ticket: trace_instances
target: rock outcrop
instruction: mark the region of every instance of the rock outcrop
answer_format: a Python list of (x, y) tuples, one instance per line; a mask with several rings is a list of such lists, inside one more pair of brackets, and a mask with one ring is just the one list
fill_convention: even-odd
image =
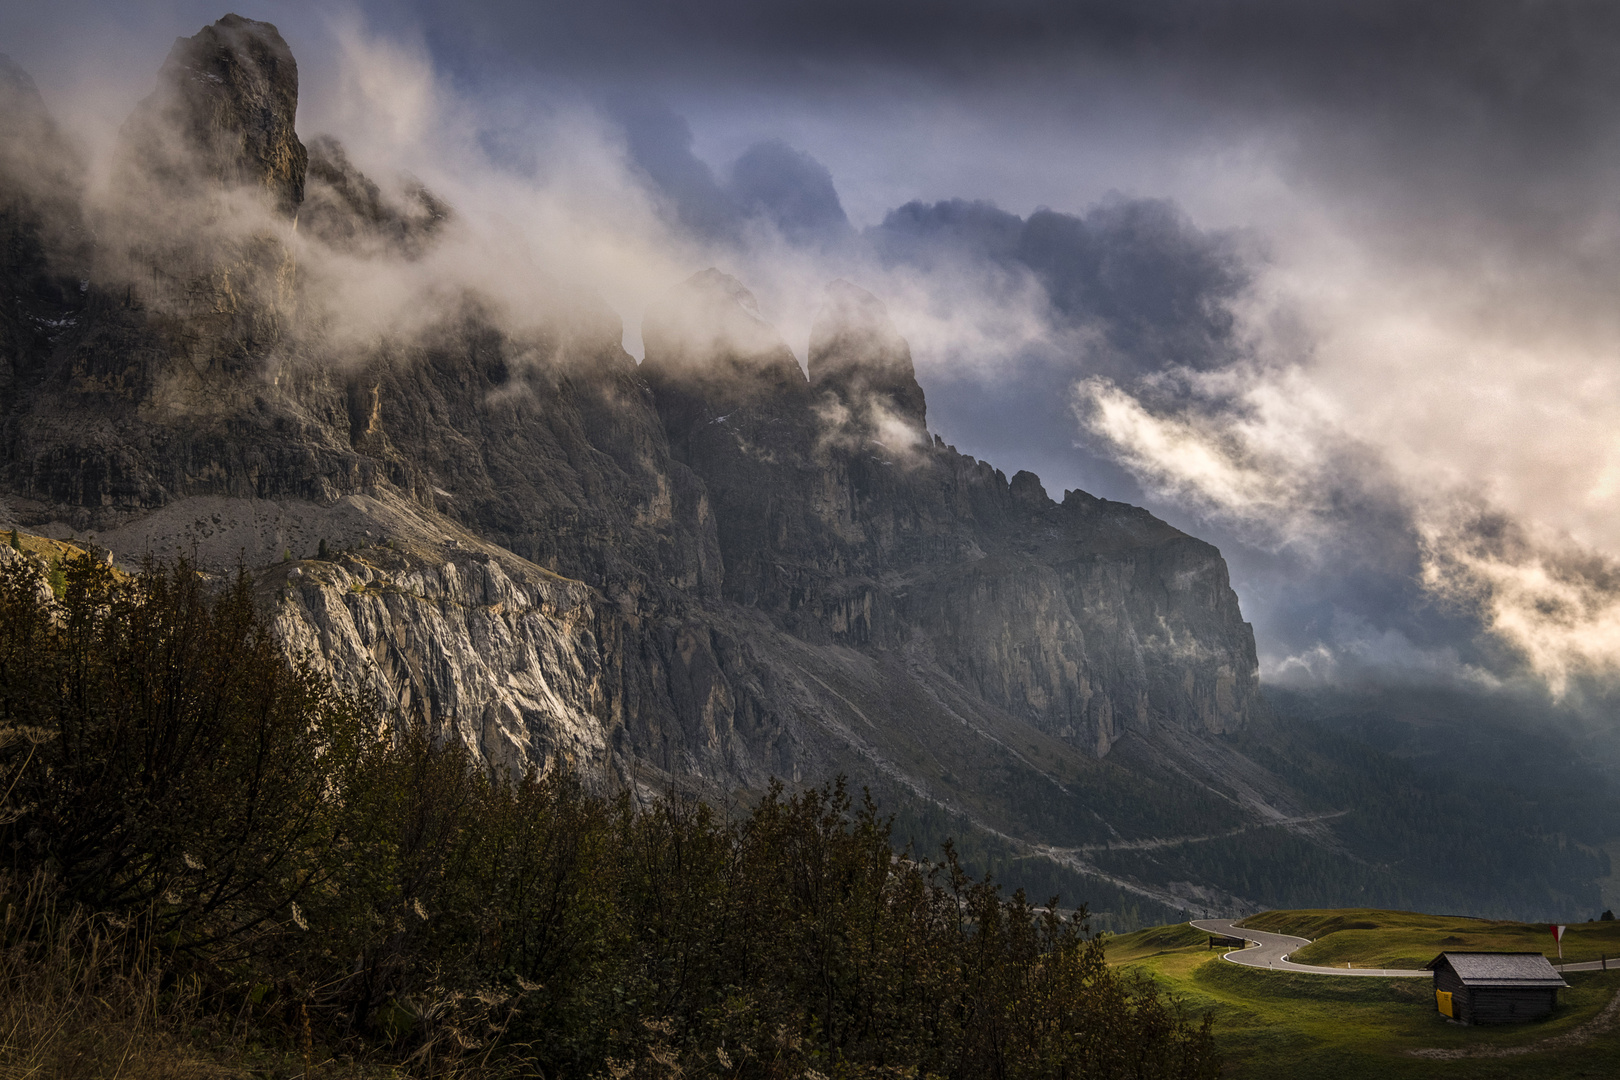
[(230, 14), (190, 38), (177, 39), (158, 76), (158, 86), (127, 121), (123, 133), (125, 182), (143, 185), (142, 197), (184, 196), (207, 184), (262, 187), (280, 211), (292, 215), (303, 201), (308, 154), (295, 129), (298, 88), (297, 66), (290, 50), (274, 26)]
[(304, 195), (298, 214), (300, 226), (336, 250), (372, 257), (418, 258), (427, 249), (451, 217), (450, 208), (418, 182), (406, 180), (398, 197), (392, 197), (351, 163), (343, 146), (330, 136), (314, 138), (308, 148), (308, 165)]
[(811, 331), (808, 360), (808, 376), (814, 392), (827, 396), (835, 421), (854, 426), (855, 435), (903, 450), (911, 444), (927, 441), (925, 396), (916, 378), (908, 344), (896, 331), (881, 300), (840, 278), (827, 287), (825, 305)]
[[(864, 781), (972, 812), (992, 829), (1040, 843), (1072, 843), (1154, 825), (1153, 811), (1113, 824), (1125, 800), (1154, 798), (1152, 785), (1121, 786), (1094, 765), (1125, 734), (1172, 730), (1198, 739), (1240, 727), (1259, 710), (1255, 649), (1218, 551), (1135, 508), (1071, 491), (1055, 502), (1032, 474), (1005, 475), (932, 437), (909, 351), (876, 297), (837, 281), (813, 330), (807, 375), (739, 282), (713, 269), (693, 276), (646, 317), (644, 364), (626, 355), (609, 312), (558, 292), (544, 321), (517, 331), (472, 297), (420, 332), (360, 348), (325, 336), (285, 235), (264, 230), (304, 205), (309, 243), (372, 259), (418, 259), (438, 241), (451, 210), (419, 188), (388, 197), (325, 139), (308, 156), (294, 129), (297, 68), (275, 28), (233, 16), (178, 44), (125, 134), (142, 175), (184, 203), (201, 187), (248, 207), (168, 237), (187, 246), (192, 269), (162, 284), (122, 252), (99, 251), (91, 279), (70, 292), (41, 287), (55, 242), (46, 230), (14, 228), (3, 280), (0, 514), (39, 533), (91, 535), (128, 562), (147, 552), (257, 567), (264, 602), (290, 649), (317, 657), (339, 681), (458, 735), (492, 764), (547, 767), (557, 762), (627, 781), (670, 773), (701, 776), (728, 790), (851, 772)], [(1233, 812), (1218, 798), (1198, 804), (1213, 822)], [(26, 211), (34, 195), (13, 182), (6, 196)]]

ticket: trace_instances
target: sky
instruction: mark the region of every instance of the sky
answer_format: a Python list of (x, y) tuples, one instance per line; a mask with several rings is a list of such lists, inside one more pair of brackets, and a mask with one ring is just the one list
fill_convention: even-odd
[[(1602, 3), (1230, 0), (1226, 2), (998, 3), (415, 2), (261, 3), (237, 12), (276, 23), (300, 60), (302, 137), (331, 132), (372, 176), (416, 175), (484, 233), (482, 282), (503, 278), (516, 298), (533, 278), (503, 269), (520, 261), (600, 295), (625, 322), (625, 347), (638, 354), (640, 314), (679, 280), (712, 264), (741, 278), (802, 361), (824, 284), (843, 276), (880, 296), (911, 344), (934, 432), (1005, 470), (1032, 469), (1056, 498), (1070, 487), (1141, 504), (1223, 550), (1270, 681), (1303, 685), (1411, 680), (1477, 687), (1530, 687), (1562, 700), (1607, 699), (1620, 665), (1620, 8)], [(171, 45), (226, 11), (197, 2), (0, 5), (0, 49), (30, 72), (53, 113), (99, 161)]]

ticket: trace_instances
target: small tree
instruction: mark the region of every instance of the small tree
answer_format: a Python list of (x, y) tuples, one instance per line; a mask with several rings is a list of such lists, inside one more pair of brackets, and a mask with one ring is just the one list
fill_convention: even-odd
[(83, 556), (56, 568), (66, 586), (55, 600), (41, 602), (37, 569), (22, 559), (0, 569), (0, 727), (30, 726), (44, 732), (37, 745), (0, 748), (0, 757), (30, 756), (13, 781), (13, 821), (0, 823), (0, 843), (17, 868), (50, 868), (68, 898), (96, 909), (136, 914), (183, 949), (234, 938), (285, 913), (328, 873), (322, 855), (331, 838), (334, 782), (366, 728), (370, 711), (345, 698), (307, 664), (289, 664), (254, 606), (251, 582), (245, 573), (216, 593), (182, 560), (170, 569), (149, 564), (137, 578), (122, 581), (106, 563)]
[(1615, 915), (1611, 909), (1605, 909), (1600, 916), (1600, 921), (1614, 921)]
[(20, 553), (23, 549), (20, 541), (19, 532), (14, 526), (10, 531), (9, 540), (10, 547), (14, 550)]

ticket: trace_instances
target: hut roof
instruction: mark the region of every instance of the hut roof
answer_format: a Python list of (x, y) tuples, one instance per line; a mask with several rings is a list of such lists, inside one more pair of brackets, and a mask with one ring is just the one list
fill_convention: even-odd
[(1430, 970), (1437, 970), (1443, 963), (1452, 969), (1466, 987), (1568, 987), (1544, 955), (1539, 953), (1444, 952), (1425, 966)]

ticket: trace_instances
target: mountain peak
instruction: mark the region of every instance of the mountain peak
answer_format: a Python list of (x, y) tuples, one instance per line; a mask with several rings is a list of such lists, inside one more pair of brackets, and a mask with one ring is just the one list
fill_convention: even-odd
[(142, 102), (125, 126), (124, 136), (134, 163), (149, 179), (163, 187), (184, 187), (200, 179), (231, 185), (263, 185), (283, 213), (295, 212), (303, 198), (308, 155), (295, 130), (298, 89), (297, 65), (290, 49), (274, 25), (229, 14), (190, 38), (177, 38), (160, 72), (156, 91)]
[(762, 319), (756, 298), (737, 278), (711, 267), (686, 279), (649, 310), (643, 323), (648, 361), (656, 367), (682, 368), (712, 364), (718, 357), (746, 367), (777, 368), (790, 363), (802, 383), (803, 377), (776, 329)]
[(823, 306), (812, 328), (809, 351), (809, 377), (813, 388), (834, 393), (846, 407), (857, 413), (876, 408), (922, 430), (926, 425), (925, 395), (917, 380), (908, 344), (895, 327), (884, 304), (876, 296), (840, 278), (827, 285)]

